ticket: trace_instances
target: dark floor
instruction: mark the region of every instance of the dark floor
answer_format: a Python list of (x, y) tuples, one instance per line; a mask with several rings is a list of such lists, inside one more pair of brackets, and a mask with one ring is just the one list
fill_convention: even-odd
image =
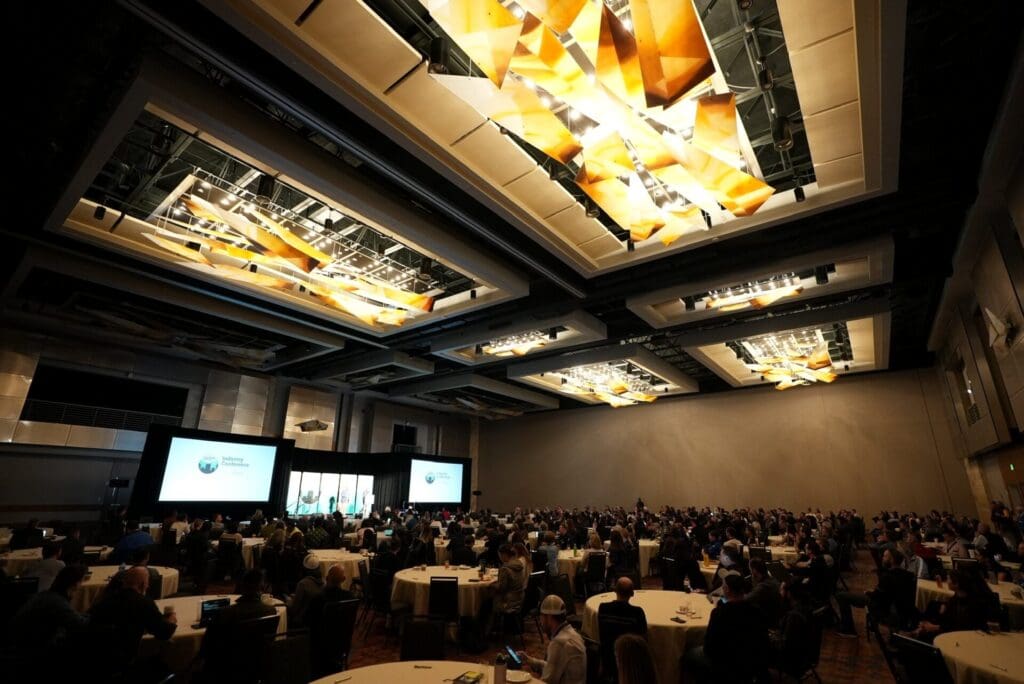
[[(894, 681), (876, 642), (865, 640), (864, 610), (854, 609), (854, 615), (860, 638), (848, 639), (837, 637), (833, 628), (826, 629), (818, 672), (825, 684), (843, 684), (855, 682), (872, 682), (878, 684), (888, 684)], [(364, 641), (362, 629), (356, 632), (350, 664), (351, 668), (397, 660), (399, 656), (399, 641), (392, 635), (385, 644), (383, 621), (379, 621)], [(873, 588), (875, 583), (874, 566), (867, 552), (860, 551), (856, 558), (855, 571), (844, 576), (851, 591), (861, 591)], [(458, 654), (452, 644), (447, 653), (448, 659), (491, 664), (498, 651), (497, 646), (477, 655)], [(542, 655), (544, 648), (535, 630), (528, 623), (525, 650), (534, 655)], [(653, 589), (660, 588), (660, 579), (646, 577), (643, 588)], [(577, 602), (577, 612), (582, 614), (583, 602)]]

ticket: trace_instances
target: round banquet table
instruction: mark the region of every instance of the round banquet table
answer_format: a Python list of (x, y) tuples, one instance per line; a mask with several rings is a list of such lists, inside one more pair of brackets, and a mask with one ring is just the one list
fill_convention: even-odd
[[(448, 553), (447, 546), (449, 540), (440, 538), (435, 540), (435, 557), (437, 565), (443, 565), (448, 558)], [(474, 541), (472, 549), (474, 553), (478, 555), (485, 550), (486, 546), (485, 540)]]
[[(241, 549), (242, 558), (246, 569), (251, 569), (257, 565), (256, 561), (259, 556), (260, 549), (266, 542), (265, 538), (259, 537), (253, 538), (243, 538)], [(219, 545), (219, 540), (211, 541), (211, 545), (215, 550)]]
[[(1008, 561), (1000, 561), (1000, 564), (1009, 572), (1015, 572), (1019, 570), (1021, 566), (1020, 563)], [(948, 555), (940, 554), (937, 556), (947, 570), (952, 568), (952, 557)]]
[[(647, 638), (661, 682), (678, 682), (680, 678), (680, 659), (687, 650), (702, 644), (712, 608), (705, 594), (652, 590), (640, 590), (635, 592), (630, 604), (643, 607), (648, 625)], [(595, 640), (599, 640), (598, 621), (598, 608), (600, 604), (614, 600), (616, 595), (610, 592), (593, 596), (586, 601), (583, 623), (583, 634)], [(670, 620), (677, 617), (677, 609), (684, 606), (697, 612), (696, 617), (678, 616), (687, 622), (681, 625)]]
[(427, 566), (426, 570), (420, 570), (418, 566), (397, 572), (394, 577), (391, 600), (393, 604), (404, 604), (413, 606), (413, 615), (427, 615), (429, 606), (430, 577), (458, 577), (459, 611), (460, 616), (477, 616), (484, 601), (485, 593), (496, 579), (497, 573), (496, 569), (489, 569), (484, 581), (479, 581), (478, 568), (461, 569), (454, 567), (447, 569), (437, 566)]
[[(198, 654), (206, 628), (193, 626), (199, 621), (201, 602), (205, 600), (229, 598), (233, 603), (239, 595), (204, 595), (202, 596), (187, 596), (157, 600), (157, 607), (163, 612), (165, 606), (173, 606), (177, 615), (177, 626), (173, 635), (168, 641), (159, 641), (147, 633), (140, 644), (140, 657), (158, 655), (164, 664), (176, 674), (184, 673)], [(273, 604), (277, 609), (279, 620), (277, 634), (284, 634), (287, 630), (287, 611), (284, 603), (275, 600)]]
[(309, 552), (318, 557), (322, 574), (325, 578), (330, 567), (334, 565), (341, 565), (345, 573), (345, 580), (341, 587), (348, 590), (352, 580), (360, 577), (358, 564), (362, 561), (367, 563), (367, 570), (370, 565), (370, 558), (359, 553), (353, 553), (340, 549), (317, 549)]
[[(91, 575), (84, 580), (72, 597), (71, 604), (74, 609), (79, 612), (86, 612), (97, 599), (110, 580), (119, 570), (119, 566), (113, 565), (109, 566), (95, 566), (90, 568)], [(177, 592), (179, 583), (179, 571), (173, 568), (158, 566), (149, 566), (159, 572), (162, 581), (160, 597), (167, 597)]]
[[(17, 576), (31, 571), (34, 564), (42, 559), (42, 548), (31, 548), (14, 551), (0, 555), (0, 566), (9, 576)], [(84, 546), (84, 553), (98, 553), (101, 560), (106, 559), (112, 551), (112, 547), (100, 546)]]
[[(566, 574), (569, 579), (570, 587), (575, 593), (575, 582), (576, 576), (582, 567), (583, 555), (581, 550), (577, 556), (572, 550), (560, 550), (558, 554), (557, 564), (558, 574)], [(543, 568), (534, 568), (535, 571)]]
[(652, 557), (656, 557), (660, 550), (660, 542), (656, 540), (646, 539), (641, 539), (638, 543), (639, 566), (641, 577), (648, 577), (650, 574), (649, 570), (650, 566), (650, 561)]
[[(989, 584), (989, 589), (998, 594), (1000, 603), (1008, 607), (1010, 629), (1015, 631), (1024, 630), (1024, 601), (1020, 586), (1010, 582), (1001, 582), (995, 585)], [(916, 598), (916, 605), (919, 610), (925, 610), (931, 601), (939, 601), (948, 599), (954, 594), (948, 587), (948, 583), (944, 583), (942, 588), (938, 587), (935, 581), (919, 579), (917, 583)]]
[[(484, 673), (484, 683), (493, 683), (493, 666), (469, 662), (455, 661), (410, 661), (408, 662), (391, 662), (352, 669), (330, 675), (314, 681), (309, 684), (379, 684), (383, 682), (400, 682), (404, 684), (437, 684), (441, 682), (448, 682), (468, 671)], [(540, 683), (539, 679), (531, 678), (529, 682)]]
[(1016, 684), (1024, 681), (1024, 633), (1010, 633), (988, 634), (976, 631), (959, 631), (938, 635), (934, 641), (934, 646), (940, 650), (955, 684)]

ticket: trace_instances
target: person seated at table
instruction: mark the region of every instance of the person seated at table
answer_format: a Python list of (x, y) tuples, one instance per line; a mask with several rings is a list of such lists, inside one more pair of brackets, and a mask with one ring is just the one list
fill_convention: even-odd
[(723, 547), (732, 547), (741, 553), (742, 553), (743, 542), (737, 537), (736, 530), (732, 527), (727, 527), (725, 531), (725, 539), (722, 544)]
[(791, 576), (781, 587), (783, 611), (778, 631), (769, 631), (769, 637), (774, 655), (774, 659), (780, 671), (798, 679), (807, 672), (808, 646), (814, 637), (813, 602), (806, 585), (797, 576)]
[(233, 542), (240, 547), (243, 543), (243, 537), (239, 532), (239, 527), (238, 522), (234, 520), (230, 520), (224, 525), (222, 525), (223, 532), (219, 538), (219, 542), (228, 541)]
[(790, 572), (804, 579), (813, 598), (819, 603), (825, 603), (832, 592), (828, 582), (829, 570), (819, 545), (814, 540), (806, 544), (804, 557), (791, 566)]
[(545, 684), (585, 684), (587, 680), (587, 664), (586, 651), (582, 638), (567, 621), (565, 602), (557, 595), (548, 595), (541, 603), (539, 611), (541, 628), (549, 638), (545, 659), (533, 657), (521, 650), (517, 654)]
[(62, 548), (60, 544), (55, 542), (45, 542), (42, 548), (42, 559), (32, 564), (23, 574), (28, 577), (38, 577), (38, 591), (43, 592), (48, 590), (59, 572), (67, 565), (62, 559)]
[(761, 674), (769, 651), (768, 633), (755, 607), (745, 600), (746, 581), (740, 575), (730, 575), (725, 579), (722, 597), (711, 612), (703, 645), (688, 650), (683, 657), (683, 670), (693, 674), (698, 681), (712, 680), (724, 682), (751, 681)]
[(600, 604), (598, 611), (598, 619), (605, 615), (632, 621), (636, 626), (636, 634), (645, 635), (647, 631), (647, 624), (646, 615), (643, 608), (628, 603), (634, 594), (634, 586), (632, 580), (628, 577), (621, 577), (615, 582), (614, 591), (616, 596), (615, 600)]
[[(243, 574), (236, 587), (236, 591), (239, 595), (232, 604), (216, 611), (211, 619), (211, 624), (215, 622), (221, 626), (233, 625), (246, 621), (270, 615), (276, 615), (276, 610), (274, 606), (264, 601), (262, 593), (263, 585), (263, 574), (258, 570), (248, 570)], [(205, 642), (202, 648), (206, 649)]]
[(537, 549), (538, 552), (545, 554), (546, 562), (544, 569), (550, 577), (558, 576), (558, 568), (557, 561), (560, 548), (556, 545), (556, 538), (555, 533), (551, 531), (543, 532), (543, 537)]
[(81, 564), (84, 559), (84, 546), (81, 541), (81, 529), (76, 525), (70, 525), (64, 529), (64, 540), (60, 542), (61, 548), (61, 559), (68, 565)]
[(650, 647), (646, 639), (636, 634), (624, 634), (616, 639), (614, 646), (614, 654), (618, 684), (658, 684), (659, 680), (654, 664)]
[(120, 571), (113, 576), (110, 581), (115, 588), (121, 584), (125, 573), (132, 568), (144, 568), (149, 576), (147, 595), (154, 600), (160, 599), (162, 592), (162, 580), (159, 571), (149, 566), (150, 557), (149, 550), (145, 548), (140, 548), (133, 551), (128, 559), (129, 566), (125, 571)]
[(708, 542), (704, 547), (704, 553), (711, 559), (717, 559), (721, 553), (722, 543), (719, 539), (719, 535), (717, 531), (712, 530), (708, 532)]
[(67, 640), (72, 640), (85, 629), (89, 622), (88, 617), (77, 612), (70, 603), (72, 597), (83, 581), (86, 570), (81, 566), (66, 566), (58, 572), (47, 590), (41, 591), (29, 599), (14, 616), (9, 626), (8, 633), (12, 639), (13, 653), (28, 660), (34, 657), (54, 657), (54, 649), (60, 649)]
[(392, 576), (399, 570), (401, 566), (398, 555), (394, 551), (395, 542), (391, 540), (385, 539), (379, 545), (377, 554), (374, 560), (374, 569), (383, 570)]
[(749, 566), (752, 589), (746, 596), (746, 600), (755, 607), (761, 616), (766, 627), (773, 628), (777, 626), (782, 612), (782, 601), (781, 588), (779, 582), (767, 573), (766, 564), (762, 559), (754, 559), (749, 562)]
[(147, 596), (150, 575), (145, 567), (133, 567), (123, 574), (118, 588), (105, 591), (89, 612), (92, 624), (110, 629), (111, 639), (109, 654), (118, 670), (122, 670), (136, 659), (142, 636), (147, 633), (160, 640), (168, 641), (174, 633), (177, 625), (176, 614), (163, 615), (152, 598)]
[(433, 537), (429, 523), (424, 522), (420, 527), (417, 535), (412, 539), (406, 559), (405, 567), (413, 567), (421, 565), (436, 565), (436, 552), (434, 544)]
[(530, 550), (524, 542), (518, 542), (512, 545), (514, 555), (523, 563), (525, 575), (526, 575), (527, 579), (534, 570), (532, 563), (532, 555)]
[(714, 575), (710, 588), (712, 596), (721, 596), (723, 592), (724, 581), (728, 576), (735, 575), (743, 576), (744, 572), (744, 568), (741, 564), (740, 553), (734, 546), (723, 546), (722, 550), (719, 556), (719, 563)]
[(978, 568), (982, 576), (987, 579), (994, 577), (1001, 581), (1005, 581), (1009, 580), (1009, 572), (1002, 564), (993, 557), (990, 545), (983, 548), (976, 549), (975, 556), (978, 562)]
[(918, 579), (930, 579), (931, 575), (928, 564), (925, 559), (917, 555), (915, 545), (908, 541), (899, 544), (899, 549), (903, 556), (903, 560), (902, 567), (913, 575)]
[(967, 558), (970, 556), (968, 549), (970, 542), (959, 532), (951, 526), (947, 526), (943, 532), (943, 538), (945, 545), (945, 554), (953, 558)]
[(902, 554), (895, 550), (887, 549), (882, 556), (882, 565), (875, 590), (863, 593), (855, 592), (840, 592), (835, 595), (840, 610), (841, 624), (837, 634), (844, 637), (856, 637), (857, 633), (853, 621), (852, 607), (869, 607), (870, 613), (878, 619), (885, 619), (894, 609), (898, 619), (902, 622), (908, 619), (913, 612), (914, 590), (916, 579), (914, 575), (902, 567)]
[(175, 520), (171, 523), (170, 528), (176, 535), (176, 539), (180, 542), (189, 531), (190, 527), (187, 514), (182, 513), (177, 516)]
[(490, 588), (493, 600), (493, 609), (496, 614), (510, 613), (518, 611), (525, 596), (525, 591), (528, 577), (524, 563), (515, 553), (512, 545), (504, 544), (499, 548), (499, 556), (502, 564), (499, 568), (497, 578)]
[(908, 633), (912, 637), (931, 643), (938, 634), (956, 631), (986, 630), (993, 603), (992, 593), (987, 584), (975, 571), (961, 572), (953, 569), (948, 576), (948, 588), (953, 592), (952, 596), (942, 601), (934, 601), (930, 602), (921, 621), (916, 628)]
[(140, 530), (138, 521), (132, 520), (126, 524), (126, 534), (116, 544), (110, 555), (110, 560), (115, 563), (121, 563), (127, 561), (132, 551), (150, 546), (155, 543), (152, 537), (148, 532)]
[(329, 603), (348, 600), (355, 598), (351, 592), (343, 588), (347, 578), (342, 565), (336, 564), (329, 568), (325, 578), (323, 589), (311, 597), (306, 608), (304, 620), (307, 627), (313, 632), (317, 632), (323, 629), (323, 618), (324, 606)]
[(288, 608), (288, 625), (299, 627), (303, 626), (307, 608), (311, 600), (324, 589), (324, 581), (320, 566), (320, 560), (315, 554), (309, 553), (303, 561), (303, 576), (297, 583), (295, 591), (287, 602)]
[(613, 573), (620, 574), (627, 572), (630, 568), (631, 563), (630, 558), (629, 549), (627, 545), (621, 528), (616, 528), (611, 531), (609, 542), (608, 555), (608, 559), (610, 567)]
[(13, 529), (9, 543), (10, 550), (13, 551), (31, 548), (38, 548), (42, 546), (44, 535), (43, 530), (38, 527), (38, 520), (35, 518), (30, 518), (24, 527)]

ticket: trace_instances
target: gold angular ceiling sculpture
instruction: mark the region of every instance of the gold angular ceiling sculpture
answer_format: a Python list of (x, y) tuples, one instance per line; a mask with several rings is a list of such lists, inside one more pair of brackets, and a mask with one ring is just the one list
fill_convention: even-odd
[(506, 7), (496, 0), (423, 0), (433, 17), (488, 78), (434, 74), (434, 78), (481, 113), (562, 164), (569, 165), (581, 190), (637, 242), (656, 236), (667, 246), (685, 234), (709, 229), (700, 211), (715, 215), (724, 210), (736, 217), (752, 215), (775, 190), (741, 168), (735, 96), (731, 92), (715, 93), (709, 81), (715, 69), (705, 35), (691, 0), (630, 0), (627, 11), (616, 12), (599, 0), (519, 0)]
[[(320, 304), (353, 317), (368, 325), (401, 326), (412, 311), (432, 311), (434, 297), (406, 290), (393, 283), (351, 270), (346, 272), (343, 263), (312, 244), (324, 236), (310, 232), (305, 239), (270, 210), (237, 199), (206, 182), (196, 178), (157, 225), (147, 225), (147, 231), (138, 236), (181, 266), (201, 273), (256, 288), (269, 289), (312, 298)], [(220, 204), (199, 196), (218, 192), (224, 195)]]
[(743, 363), (752, 371), (760, 374), (764, 380), (776, 383), (776, 390), (784, 390), (819, 382), (832, 384), (838, 377), (833, 370), (833, 363), (821, 331), (817, 329), (768, 335), (744, 340), (740, 343), (755, 363)]
[(630, 363), (597, 363), (568, 368), (552, 374), (561, 379), (560, 391), (569, 394), (585, 396), (597, 399), (616, 408), (631, 405), (654, 402), (658, 397), (654, 393), (656, 389), (648, 378)]

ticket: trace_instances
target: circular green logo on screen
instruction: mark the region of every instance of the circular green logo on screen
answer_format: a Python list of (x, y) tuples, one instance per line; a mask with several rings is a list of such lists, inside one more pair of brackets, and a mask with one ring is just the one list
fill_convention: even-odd
[(200, 471), (205, 474), (210, 474), (216, 471), (219, 466), (219, 459), (215, 456), (204, 456), (198, 460), (198, 467)]
[(435, 480), (436, 478), (434, 473), (432, 472), (428, 472), (425, 476), (425, 480), (428, 484), (432, 484)]

